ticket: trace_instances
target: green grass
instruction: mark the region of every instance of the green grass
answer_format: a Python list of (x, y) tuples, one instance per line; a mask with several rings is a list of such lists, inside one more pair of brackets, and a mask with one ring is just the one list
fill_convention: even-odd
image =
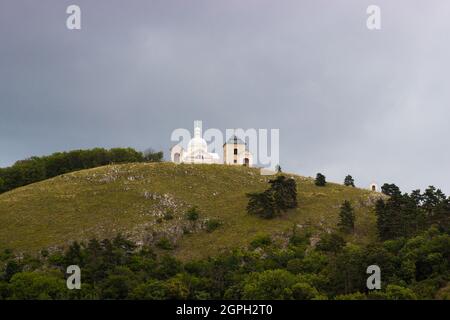
[[(44, 248), (63, 246), (75, 240), (86, 240), (93, 237), (102, 238), (111, 237), (120, 232), (139, 242), (145, 243), (153, 241), (162, 234), (176, 243), (175, 249), (171, 251), (181, 259), (189, 259), (215, 255), (230, 248), (247, 245), (260, 234), (281, 235), (292, 229), (294, 225), (309, 226), (324, 230), (336, 228), (339, 207), (343, 200), (350, 200), (356, 209), (356, 230), (350, 241), (365, 242), (375, 237), (373, 202), (379, 195), (363, 190), (330, 183), (323, 187), (317, 187), (311, 178), (295, 176), (298, 192), (298, 209), (285, 213), (282, 217), (271, 220), (265, 220), (247, 214), (245, 210), (247, 202), (246, 193), (265, 190), (269, 177), (260, 175), (258, 169), (238, 166), (212, 165), (176, 165), (171, 163), (135, 164), (114, 165), (75, 172), (13, 190), (0, 195), (0, 249), (8, 248), (31, 253)], [(197, 227), (207, 218), (221, 220), (220, 226), (211, 233)], [(185, 213), (191, 206), (197, 206), (200, 211), (200, 222), (186, 221)], [(183, 234), (182, 229), (189, 226), (192, 232)], [(173, 219), (164, 219), (168, 211)]]

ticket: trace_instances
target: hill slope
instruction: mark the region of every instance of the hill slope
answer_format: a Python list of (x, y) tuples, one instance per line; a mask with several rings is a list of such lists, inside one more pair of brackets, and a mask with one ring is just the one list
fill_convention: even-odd
[[(312, 179), (296, 176), (299, 208), (273, 220), (265, 220), (247, 214), (245, 210), (247, 202), (245, 193), (266, 190), (269, 177), (259, 175), (258, 169), (238, 166), (210, 165), (175, 165), (171, 163), (140, 163), (136, 164), (113, 165), (71, 173), (20, 188), (0, 195), (0, 249), (8, 248), (31, 252), (45, 248), (64, 245), (75, 240), (84, 240), (94, 237), (100, 238), (111, 237), (120, 232), (142, 243), (152, 243), (164, 237), (176, 244), (174, 253), (181, 258), (188, 259), (217, 254), (223, 249), (246, 245), (260, 233), (279, 235), (292, 229), (294, 225), (315, 227), (327, 230), (336, 227), (339, 207), (343, 200), (352, 200), (357, 215), (355, 241), (365, 241), (374, 236), (374, 223), (373, 202), (379, 195), (363, 190), (330, 183), (325, 187), (316, 187)], [(201, 213), (200, 221), (195, 224), (185, 219), (184, 212), (193, 205), (197, 205)], [(219, 219), (224, 224), (212, 232), (208, 232), (201, 228), (207, 219)]]

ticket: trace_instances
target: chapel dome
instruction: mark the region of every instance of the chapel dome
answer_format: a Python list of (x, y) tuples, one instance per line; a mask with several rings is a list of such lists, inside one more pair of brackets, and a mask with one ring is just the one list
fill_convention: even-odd
[(188, 153), (199, 151), (202, 151), (206, 152), (207, 150), (207, 143), (203, 138), (199, 137), (193, 137), (189, 142), (187, 147)]

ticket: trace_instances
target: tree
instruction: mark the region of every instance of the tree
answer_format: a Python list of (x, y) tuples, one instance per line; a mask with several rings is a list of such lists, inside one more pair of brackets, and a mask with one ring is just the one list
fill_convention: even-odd
[(0, 167), (0, 193), (1, 193), (7, 190), (6, 189), (4, 178), (3, 180), (2, 176), (2, 171)]
[(250, 193), (246, 195), (249, 199), (247, 206), (247, 213), (257, 215), (263, 218), (269, 219), (273, 218), (278, 215), (279, 215), (280, 211), (277, 207), (277, 202), (274, 190), (269, 189), (261, 193)]
[(6, 265), (3, 277), (6, 281), (9, 281), (15, 274), (20, 272), (22, 271), (22, 267), (17, 261), (13, 260), (10, 260)]
[(184, 275), (182, 274), (177, 274), (177, 275), (167, 280), (165, 284), (165, 289), (167, 294), (167, 298), (169, 299), (182, 300), (188, 299), (189, 295), (189, 288)]
[(433, 186), (429, 186), (425, 191), (423, 195), (422, 196), (422, 207), (428, 212), (430, 212), (435, 208), (441, 203), (446, 200), (446, 197), (444, 193), (439, 189), (437, 189)]
[(162, 151), (156, 152), (152, 149), (151, 148), (144, 151), (143, 156), (144, 161), (151, 162), (161, 162), (163, 159), (163, 153)]
[[(382, 188), (384, 193), (391, 197), (385, 201), (380, 198), (377, 202), (375, 208), (377, 219), (377, 224), (378, 234), (381, 240), (394, 239), (398, 237), (408, 237), (413, 236), (424, 229), (428, 225), (427, 221), (432, 221), (431, 216), (427, 216), (435, 210), (431, 209), (440, 202), (433, 200), (429, 202), (430, 206), (425, 205), (427, 195), (421, 195), (419, 191), (415, 191), (410, 195), (401, 193), (399, 188), (393, 184), (390, 185), (386, 184)], [(431, 193), (428, 196), (435, 198)], [(441, 198), (446, 199), (445, 196)]]
[(354, 180), (352, 176), (351, 175), (347, 175), (345, 178), (344, 183), (345, 186), (348, 186), (355, 187)]
[(247, 213), (258, 215), (264, 218), (273, 218), (283, 212), (297, 207), (297, 196), (296, 183), (294, 179), (287, 179), (285, 176), (281, 175), (270, 181), (269, 180), (270, 188), (261, 193), (251, 193), (247, 194), (249, 201), (247, 207)]
[(323, 174), (319, 173), (316, 175), (315, 184), (317, 186), (325, 186), (326, 184), (326, 178)]
[(433, 211), (433, 215), (429, 221), (430, 224), (436, 224), (439, 228), (441, 230), (445, 232), (449, 232), (450, 230), (450, 198), (448, 198), (440, 203)]
[(334, 294), (348, 294), (357, 291), (362, 292), (366, 290), (366, 273), (367, 265), (365, 259), (364, 249), (359, 246), (348, 243), (332, 262), (330, 266), (330, 273), (329, 278), (333, 288), (332, 290)]
[(65, 264), (68, 265), (74, 265), (83, 266), (83, 263), (84, 259), (82, 249), (80, 245), (77, 241), (74, 241), (70, 246), (67, 251), (65, 255)]
[(281, 175), (276, 177), (278, 178), (269, 181), (270, 189), (274, 191), (275, 195), (277, 208), (282, 211), (287, 211), (285, 210), (296, 208), (297, 206), (297, 196), (296, 183), (294, 179), (287, 179), (285, 176)]
[(182, 263), (173, 257), (168, 255), (163, 255), (159, 261), (158, 267), (155, 271), (155, 275), (159, 280), (167, 279), (174, 276), (182, 271)]
[(387, 207), (385, 201), (382, 199), (378, 199), (375, 205), (375, 211), (377, 218), (377, 226), (378, 236), (381, 240), (385, 240), (391, 238), (391, 231), (390, 218), (387, 212)]
[(63, 299), (67, 291), (66, 283), (63, 279), (48, 275), (35, 272), (24, 272), (15, 274), (11, 279), (10, 284), (10, 289), (12, 293), (12, 299), (19, 300), (32, 300)]
[(319, 250), (325, 252), (330, 252), (336, 254), (342, 250), (345, 245), (345, 240), (339, 234), (335, 233), (331, 233), (331, 234), (326, 233), (321, 236), (321, 238), (319, 242), (318, 242), (316, 246), (317, 250)]
[(110, 151), (112, 162), (118, 163), (139, 162), (143, 161), (143, 157), (142, 153), (135, 150), (131, 148), (111, 148)]
[(298, 300), (311, 300), (319, 296), (319, 293), (316, 288), (312, 287), (309, 283), (299, 282), (295, 284), (291, 288), (293, 299)]
[(341, 206), (339, 216), (339, 221), (338, 226), (340, 227), (341, 231), (348, 233), (353, 232), (354, 228), (355, 218), (355, 214), (350, 202), (346, 200), (345, 200)]
[(107, 278), (102, 282), (100, 287), (102, 292), (101, 297), (103, 299), (126, 299), (132, 290), (138, 283), (134, 273), (127, 267), (123, 266), (119, 266), (109, 272)]
[(291, 288), (296, 282), (296, 276), (285, 270), (277, 269), (279, 270), (269, 270), (258, 273), (253, 273), (248, 276), (244, 283), (242, 298), (248, 300), (269, 300), (292, 299), (292, 292)]
[(386, 286), (386, 298), (389, 300), (415, 300), (418, 298), (415, 294), (411, 289), (402, 287), (402, 286), (390, 284)]
[(397, 196), (401, 195), (400, 189), (394, 184), (391, 184), (385, 183), (381, 188), (383, 194), (385, 194), (389, 196)]
[(161, 300), (166, 299), (167, 296), (166, 287), (163, 281), (151, 279), (145, 283), (139, 285), (134, 289), (130, 295), (130, 298), (134, 300)]
[(103, 248), (100, 242), (96, 239), (91, 239), (88, 243), (87, 247), (85, 251), (86, 255), (85, 259), (86, 261), (85, 265), (83, 269), (83, 278), (90, 280), (94, 284), (100, 281), (106, 277), (107, 266), (105, 262), (104, 253)]

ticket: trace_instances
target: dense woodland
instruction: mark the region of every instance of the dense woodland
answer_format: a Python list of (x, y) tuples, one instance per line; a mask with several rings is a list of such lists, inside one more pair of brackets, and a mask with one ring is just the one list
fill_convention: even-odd
[[(434, 227), (411, 238), (401, 238), (362, 245), (349, 244), (338, 234), (325, 234), (315, 248), (310, 248), (308, 233), (293, 233), (287, 246), (276, 245), (267, 235), (256, 238), (248, 249), (239, 249), (208, 259), (183, 263), (168, 254), (158, 254), (150, 247), (137, 248), (134, 244), (121, 237), (110, 240), (98, 241), (94, 239), (85, 244), (74, 243), (64, 252), (49, 253), (44, 250), (39, 257), (24, 256), (17, 258), (11, 251), (4, 251), (0, 258), (2, 265), (0, 285), (0, 299), (437, 299), (450, 299), (449, 277), (450, 235)], [(67, 265), (78, 264), (82, 271), (82, 290), (70, 290), (66, 289), (65, 271)], [(366, 267), (373, 264), (379, 265), (382, 271), (382, 289), (369, 292), (366, 287)]]
[(68, 152), (59, 152), (48, 156), (38, 157), (33, 157), (23, 160), (18, 161), (10, 167), (4, 168), (0, 168), (0, 193), (6, 192), (15, 188), (54, 177), (63, 174), (79, 170), (92, 168), (115, 163), (140, 162), (153, 162), (162, 161), (163, 157), (163, 153), (154, 151), (140, 152), (130, 148), (113, 148), (108, 150), (101, 148), (96, 148), (89, 150), (76, 150)]
[[(285, 242), (274, 239), (269, 235), (261, 235), (254, 239), (247, 248), (237, 248), (203, 260), (182, 262), (172, 256), (173, 247), (149, 246), (138, 247), (130, 241), (119, 235), (114, 239), (97, 240), (93, 239), (86, 243), (73, 243), (68, 249), (50, 252), (43, 250), (39, 256), (20, 255), (9, 250), (2, 252), (0, 256), (0, 299), (339, 299), (450, 299), (450, 199), (437, 189), (430, 187), (423, 192), (414, 191), (410, 194), (402, 194), (396, 185), (384, 184), (383, 191), (386, 195), (384, 200), (380, 199), (376, 205), (378, 239), (370, 243), (358, 244), (350, 240), (356, 218), (350, 201), (342, 202), (339, 224), (332, 233), (323, 232), (319, 236), (319, 241), (313, 245), (309, 239), (318, 232), (311, 227), (300, 229), (293, 227)], [(266, 191), (249, 195), (249, 212), (274, 221), (288, 209), (297, 206), (295, 185), (292, 180), (280, 176), (270, 182)], [(66, 286), (66, 267), (74, 264), (80, 266), (82, 273), (82, 290), (68, 290)], [(376, 264), (381, 268), (382, 289), (368, 291), (366, 284), (368, 266)], [(195, 208), (186, 213), (187, 220), (199, 215)], [(267, 211), (263, 208), (268, 202), (270, 207)]]

